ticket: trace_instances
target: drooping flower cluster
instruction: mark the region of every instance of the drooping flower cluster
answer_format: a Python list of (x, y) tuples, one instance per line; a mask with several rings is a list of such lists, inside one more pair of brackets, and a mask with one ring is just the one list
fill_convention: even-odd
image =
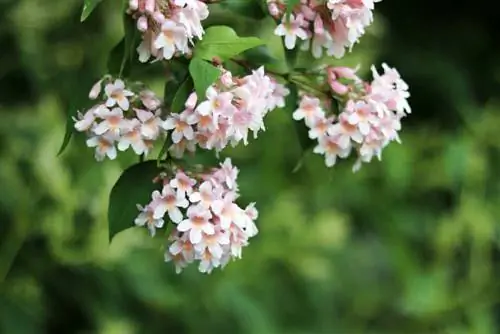
[(318, 144), (315, 148), (314, 152), (325, 156), (326, 165), (330, 167), (336, 163), (337, 158), (347, 158), (353, 149), (357, 151), (358, 158), (353, 168), (354, 171), (358, 170), (363, 162), (370, 162), (375, 155), (380, 161), (382, 151), (390, 142), (395, 141), (400, 142), (398, 132), (401, 128), (401, 119), (412, 112), (406, 98), (410, 96), (407, 85), (396, 70), (383, 64), (384, 72), (381, 76), (373, 66), (372, 71), (374, 79), (371, 83), (363, 82), (356, 74), (356, 70), (344, 67), (328, 68), (328, 79), (330, 87), (339, 100), (345, 101), (341, 107), (341, 111), (338, 117), (328, 116), (325, 110), (325, 103), (318, 98), (303, 94), (299, 107), (293, 114), (294, 120), (303, 120), (309, 129), (309, 138), (318, 140)]
[(185, 106), (185, 110), (178, 114), (172, 113), (165, 121), (165, 129), (172, 130), (171, 138), (173, 143), (169, 150), (174, 156), (181, 157), (186, 150), (194, 152), (196, 145), (202, 148), (219, 152), (229, 144), (235, 146), (242, 141), (247, 146), (249, 132), (252, 131), (255, 139), (260, 130), (265, 130), (264, 119), (268, 112), (278, 107), (283, 107), (285, 103), (284, 98), (289, 92), (284, 86), (265, 74), (264, 68), (261, 67), (243, 78), (234, 78), (230, 72), (224, 69), (221, 78), (206, 90), (206, 99), (202, 101), (196, 106), (197, 96), (193, 93), (188, 99)]
[(153, 192), (151, 202), (144, 207), (137, 205), (140, 212), (135, 221), (137, 226), (146, 226), (152, 235), (160, 228), (164, 226), (165, 217), (172, 222), (174, 228), (169, 237), (169, 242), (165, 255), (165, 260), (174, 262), (178, 273), (189, 264), (199, 260), (198, 268), (201, 272), (210, 273), (214, 268), (223, 267), (232, 259), (241, 258), (242, 248), (248, 245), (248, 239), (256, 235), (258, 231), (254, 222), (258, 215), (253, 202), (244, 209), (234, 203), (239, 196), (237, 183), (238, 169), (233, 166), (230, 159), (226, 159), (220, 166), (206, 173), (191, 173), (180, 170), (176, 171), (172, 178), (163, 177), (163, 189)]
[(194, 38), (202, 39), (204, 32), (201, 22), (207, 18), (209, 14), (208, 7), (203, 1), (195, 0), (130, 0), (129, 3), (128, 13), (134, 17), (137, 21), (137, 28), (142, 34), (142, 41), (137, 50), (140, 62), (146, 62), (152, 57), (160, 60), (164, 59), (168, 60), (181, 55), (189, 54), (192, 51), (190, 45), (194, 45)]
[(365, 28), (373, 22), (374, 3), (381, 0), (301, 0), (299, 4), (294, 7), (289, 16), (286, 12), (285, 0), (267, 0), (269, 11), (273, 17), (281, 21), (274, 33), (279, 36), (284, 36), (286, 49), (294, 49), (297, 45), (297, 38), (304, 41), (300, 47), (304, 50), (311, 50), (314, 57), (319, 59), (322, 55), (325, 48), (328, 55), (340, 58), (344, 56), (346, 48), (351, 50), (353, 46), (365, 32)]
[[(105, 77), (93, 86), (89, 94), (89, 98), (98, 102), (84, 113), (78, 113), (74, 126), (77, 131), (86, 133), (89, 137), (86, 142), (88, 147), (95, 147), (95, 159), (101, 161), (107, 157), (112, 160), (117, 157), (117, 150), (124, 151), (130, 148), (138, 155), (148, 155), (155, 141), (160, 138), (162, 132), (160, 114), (160, 101), (152, 91), (142, 89), (137, 93), (126, 88), (124, 82), (118, 79), (113, 82), (110, 77)], [(104, 91), (101, 90), (104, 85)]]

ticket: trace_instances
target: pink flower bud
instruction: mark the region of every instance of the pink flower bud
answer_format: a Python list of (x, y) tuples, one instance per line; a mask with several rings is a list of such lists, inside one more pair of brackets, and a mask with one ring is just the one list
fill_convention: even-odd
[(319, 15), (315, 18), (314, 23), (314, 33), (317, 34), (323, 34), (324, 32), (324, 27), (323, 22), (320, 16)]
[(280, 12), (280, 11), (276, 3), (270, 3), (268, 7), (270, 14), (275, 17), (279, 16)]
[(136, 11), (139, 7), (139, 1), (137, 0), (129, 0), (129, 9), (133, 11)]
[(101, 91), (101, 86), (102, 80), (99, 80), (98, 82), (93, 85), (89, 94), (89, 99), (94, 100), (98, 97)]
[(197, 97), (196, 93), (191, 93), (186, 101), (185, 105), (186, 109), (191, 110), (192, 110), (196, 107), (197, 101)]
[(161, 103), (159, 99), (155, 96), (154, 92), (147, 90), (140, 92), (140, 95), (141, 101), (145, 107), (149, 110), (154, 111), (158, 109), (160, 107)]
[(338, 77), (343, 78), (354, 80), (358, 80), (358, 76), (356, 74), (356, 70), (351, 68), (345, 67), (336, 67), (332, 69), (333, 71)]
[(221, 82), (224, 86), (229, 87), (233, 85), (233, 80), (231, 72), (227, 71), (223, 73), (220, 80), (221, 80)]
[(148, 23), (147, 19), (145, 15), (143, 15), (139, 17), (137, 21), (137, 29), (142, 32), (145, 32), (148, 28)]
[(301, 9), (301, 12), (305, 18), (309, 21), (315, 20), (314, 19), (316, 15), (316, 12), (310, 7), (306, 5), (302, 5), (300, 9)]
[(165, 17), (160, 11), (155, 11), (157, 12), (154, 12), (153, 16), (154, 20), (160, 24), (164, 24), (162, 23), (164, 22), (166, 18)]
[(337, 81), (331, 81), (330, 84), (331, 89), (336, 93), (340, 95), (343, 95), (347, 93), (349, 89), (348, 88), (346, 85), (344, 85)]
[(145, 11), (149, 13), (149, 14), (153, 14), (155, 11), (155, 9), (156, 5), (155, 0), (146, 0), (145, 9)]

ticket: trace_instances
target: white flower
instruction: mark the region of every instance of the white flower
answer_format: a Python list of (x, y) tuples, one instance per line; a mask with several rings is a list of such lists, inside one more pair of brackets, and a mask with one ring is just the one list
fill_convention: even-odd
[(197, 121), (189, 117), (184, 113), (181, 114), (172, 114), (162, 123), (162, 127), (166, 130), (172, 130), (172, 140), (174, 144), (178, 143), (184, 138), (188, 140), (194, 140), (194, 131), (191, 125)]
[(177, 50), (183, 53), (187, 53), (187, 38), (186, 34), (185, 29), (174, 21), (168, 19), (162, 24), (161, 31), (154, 42), (154, 47), (161, 50), (163, 58), (167, 60), (171, 59), (174, 55)]
[(98, 135), (102, 135), (106, 133), (109, 133), (117, 137), (119, 136), (125, 126), (127, 126), (126, 121), (124, 118), (122, 109), (118, 108), (115, 108), (111, 110), (106, 109), (102, 109), (95, 113), (97, 116), (103, 119), (93, 130), (94, 133)]
[(162, 192), (157, 191), (153, 192), (152, 197), (154, 208), (154, 218), (158, 219), (163, 217), (167, 213), (172, 222), (177, 223), (182, 222), (183, 215), (179, 208), (188, 208), (189, 203), (184, 196), (180, 196), (168, 185), (163, 187)]
[(129, 102), (128, 97), (135, 95), (130, 91), (125, 89), (125, 85), (123, 81), (118, 79), (113, 83), (108, 83), (105, 87), (105, 93), (107, 97), (106, 105), (109, 109), (117, 104), (121, 109), (125, 110), (125, 111), (129, 109)]
[(142, 207), (141, 205), (137, 205), (137, 209), (141, 211), (135, 220), (135, 225), (140, 226), (146, 226), (150, 232), (151, 236), (154, 236), (156, 232), (156, 228), (162, 228), (164, 224), (164, 220), (161, 218), (158, 219), (153, 216), (154, 210), (151, 206)]
[(274, 34), (278, 36), (285, 36), (285, 45), (287, 49), (294, 49), (296, 44), (297, 37), (302, 40), (306, 40), (308, 36), (305, 30), (301, 26), (303, 19), (301, 14), (296, 17), (292, 13), (287, 19), (287, 15), (283, 16), (281, 23), (275, 28)]
[(114, 140), (108, 136), (94, 136), (87, 139), (86, 143), (88, 147), (95, 147), (95, 159), (98, 161), (103, 161), (106, 156), (113, 161), (117, 157), (117, 153), (116, 149), (114, 145)]
[(188, 218), (179, 223), (177, 230), (181, 232), (188, 232), (190, 242), (193, 244), (199, 243), (202, 239), (204, 233), (208, 235), (214, 234), (215, 232), (214, 226), (209, 220), (212, 216), (210, 211), (201, 206), (190, 206), (187, 211)]

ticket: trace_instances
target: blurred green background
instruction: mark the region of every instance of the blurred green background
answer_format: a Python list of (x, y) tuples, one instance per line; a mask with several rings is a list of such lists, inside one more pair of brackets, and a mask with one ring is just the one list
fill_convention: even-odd
[[(82, 0), (0, 0), (0, 242), (0, 333), (95, 333), (116, 334), (149, 333), (339, 334), (362, 333), (403, 333), (500, 334), (500, 141), (496, 139), (500, 126), (500, 48), (496, 15), (485, 0), (471, 2), (406, 0), (378, 3), (376, 24), (341, 64), (360, 64), (367, 75), (370, 64), (386, 61), (397, 68), (411, 87), (413, 114), (403, 121), (402, 145), (394, 144), (385, 150), (382, 162), (373, 162), (354, 175), (349, 160), (327, 170), (320, 156), (310, 156), (299, 173), (291, 173), (301, 154), (290, 116), (278, 110), (268, 116), (266, 132), (248, 146), (225, 152), (240, 168), (242, 201), (257, 201), (260, 233), (243, 252), (244, 258), (209, 276), (199, 274), (194, 266), (178, 276), (146, 235), (134, 229), (123, 232), (108, 246), (106, 214), (108, 193), (123, 168), (134, 162), (127, 154), (118, 161), (94, 162), (91, 150), (84, 148), (83, 137), (75, 137), (62, 157), (55, 158), (64, 134), (64, 124), (71, 96), (105, 72), (107, 54), (121, 38), (122, 30), (118, 1), (105, 1), (85, 24), (78, 23)], [(257, 25), (242, 18), (231, 17), (241, 32), (252, 33)], [(161, 72), (145, 79), (161, 93)]]

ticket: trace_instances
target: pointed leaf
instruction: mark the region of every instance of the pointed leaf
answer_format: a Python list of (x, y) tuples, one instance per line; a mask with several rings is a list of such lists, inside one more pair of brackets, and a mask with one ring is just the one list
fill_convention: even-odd
[(193, 85), (194, 87), (193, 81), (191, 77), (187, 77), (182, 83), (177, 90), (171, 104), (170, 108), (171, 112), (175, 113), (179, 113), (183, 111), (186, 102), (189, 96), (193, 90)]
[(221, 72), (218, 68), (207, 62), (199, 58), (195, 57), (191, 61), (189, 65), (189, 71), (194, 83), (195, 90), (198, 97), (198, 101), (201, 101), (205, 99), (206, 93), (207, 88), (213, 84), (217, 80), (221, 74)]
[(212, 26), (207, 29), (202, 40), (197, 43), (194, 52), (195, 56), (210, 61), (215, 57), (226, 60), (247, 50), (264, 44), (262, 40), (256, 37), (239, 37), (233, 29), (227, 26)]
[(261, 45), (250, 49), (243, 52), (242, 55), (249, 64), (256, 65), (274, 64), (278, 62), (278, 59), (274, 57), (271, 53), (269, 49), (266, 45)]
[(251, 18), (260, 20), (267, 16), (267, 13), (263, 9), (263, 8), (259, 2), (259, 0), (225, 0), (220, 3), (221, 8), (225, 9), (243, 16), (246, 18)]
[(161, 188), (161, 185), (153, 182), (153, 179), (158, 176), (161, 171), (158, 167), (155, 160), (149, 160), (149, 161), (138, 163), (126, 169), (119, 178), (113, 187), (110, 194), (108, 208), (109, 240), (111, 240), (117, 233), (134, 226), (134, 221), (139, 213), (136, 204), (145, 205), (150, 202), (152, 192), (157, 189)]
[(82, 11), (81, 18), (81, 22), (84, 22), (89, 16), (97, 6), (97, 5), (101, 3), (102, 0), (84, 0), (83, 10)]

